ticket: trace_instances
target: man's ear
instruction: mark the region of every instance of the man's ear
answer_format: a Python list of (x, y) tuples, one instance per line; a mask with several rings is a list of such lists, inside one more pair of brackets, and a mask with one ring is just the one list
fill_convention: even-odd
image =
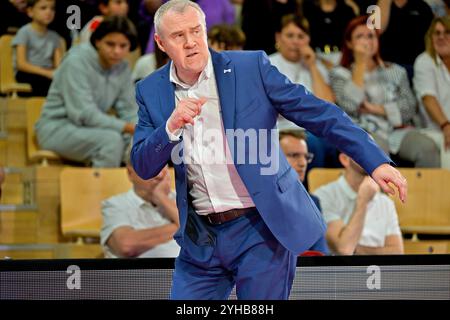
[(340, 153), (338, 157), (340, 162), (344, 168), (348, 167), (349, 161), (349, 157), (343, 153)]
[(167, 53), (162, 42), (161, 37), (157, 34), (155, 32), (154, 39), (160, 50), (166, 53)]

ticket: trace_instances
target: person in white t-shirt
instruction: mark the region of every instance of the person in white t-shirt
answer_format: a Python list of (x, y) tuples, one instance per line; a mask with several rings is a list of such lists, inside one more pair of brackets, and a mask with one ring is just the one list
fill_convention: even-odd
[[(269, 58), (271, 63), (292, 82), (301, 84), (307, 89), (313, 92), (315, 96), (330, 102), (335, 102), (334, 94), (329, 84), (328, 70), (316, 55), (310, 44), (308, 21), (300, 16), (292, 14), (284, 15), (280, 25), (280, 29), (276, 34), (276, 46), (277, 52), (270, 55)], [(298, 126), (283, 118), (279, 119), (279, 128), (286, 129), (298, 129)]]
[(344, 168), (344, 174), (337, 180), (321, 187), (313, 193), (319, 198), (322, 209), (322, 213), (327, 224), (326, 238), (331, 251), (335, 254), (343, 255), (362, 254), (404, 254), (402, 236), (399, 226), (397, 214), (394, 203), (388, 196), (380, 192), (380, 188), (355, 161), (342, 152), (338, 157)]
[(415, 92), (420, 105), (420, 110), (425, 119), (425, 127), (424, 132), (435, 141), (439, 148), (441, 157), (441, 168), (450, 169), (450, 65), (450, 16), (434, 19), (426, 35), (426, 51), (419, 55), (415, 61), (414, 68), (414, 76), (413, 80)]
[(106, 200), (102, 204), (103, 223), (100, 235), (102, 244), (106, 258), (131, 257), (177, 257), (180, 249), (173, 237), (179, 226), (178, 210), (176, 206), (174, 194), (170, 191), (170, 176), (166, 166), (155, 178), (147, 180), (141, 179), (134, 170), (131, 164), (127, 163), (129, 178), (133, 185), (132, 189), (125, 193), (114, 196)]
[[(334, 94), (329, 84), (329, 77), (327, 69), (310, 45), (311, 39), (307, 20), (299, 15), (289, 14), (282, 17), (279, 30), (276, 34), (276, 44), (277, 52), (269, 56), (271, 63), (292, 82), (300, 84), (310, 91), (316, 96), (320, 98), (334, 103), (335, 99)], [(311, 152), (315, 154), (315, 158), (309, 167), (311, 169), (315, 167), (334, 167), (339, 166), (337, 158), (338, 153), (334, 145), (321, 138), (315, 136), (307, 131), (308, 145)], [(298, 130), (299, 126), (281, 116), (278, 116), (277, 125), (280, 130)]]

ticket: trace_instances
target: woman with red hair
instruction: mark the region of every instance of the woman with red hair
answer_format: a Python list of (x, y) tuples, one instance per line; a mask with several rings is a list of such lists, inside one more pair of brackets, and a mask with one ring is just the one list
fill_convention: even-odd
[(416, 114), (417, 103), (408, 81), (406, 70), (397, 64), (383, 62), (379, 52), (379, 34), (377, 30), (368, 27), (367, 16), (361, 16), (350, 21), (344, 34), (341, 65), (333, 69), (330, 74), (331, 84), (336, 96), (337, 104), (347, 113), (362, 127), (372, 135), (379, 145), (399, 158), (414, 163), (415, 167), (440, 167), (439, 150), (432, 140), (413, 126), (412, 121)]

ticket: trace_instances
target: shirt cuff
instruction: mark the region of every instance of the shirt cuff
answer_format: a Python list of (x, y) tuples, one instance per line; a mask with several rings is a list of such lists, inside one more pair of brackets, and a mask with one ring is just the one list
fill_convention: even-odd
[(170, 141), (172, 142), (176, 142), (180, 141), (180, 138), (182, 134), (183, 130), (184, 129), (180, 129), (182, 128), (176, 130), (172, 133), (169, 131), (168, 126), (168, 122), (166, 122), (166, 127), (165, 125), (166, 132), (168, 136)]

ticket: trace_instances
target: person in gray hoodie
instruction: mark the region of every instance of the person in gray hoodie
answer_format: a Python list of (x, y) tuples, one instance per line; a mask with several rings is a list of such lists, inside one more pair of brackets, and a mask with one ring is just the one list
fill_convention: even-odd
[(90, 43), (81, 44), (70, 50), (55, 73), (42, 113), (35, 127), (39, 144), (42, 148), (56, 152), (64, 158), (75, 161), (87, 163), (95, 167), (119, 167), (122, 160), (125, 148), (129, 142), (133, 133), (137, 117), (137, 107), (134, 96), (134, 85), (131, 78), (131, 72), (125, 59), (128, 53), (136, 48), (137, 42), (136, 32), (133, 25), (127, 18), (119, 17), (112, 17), (104, 20), (91, 36)]

